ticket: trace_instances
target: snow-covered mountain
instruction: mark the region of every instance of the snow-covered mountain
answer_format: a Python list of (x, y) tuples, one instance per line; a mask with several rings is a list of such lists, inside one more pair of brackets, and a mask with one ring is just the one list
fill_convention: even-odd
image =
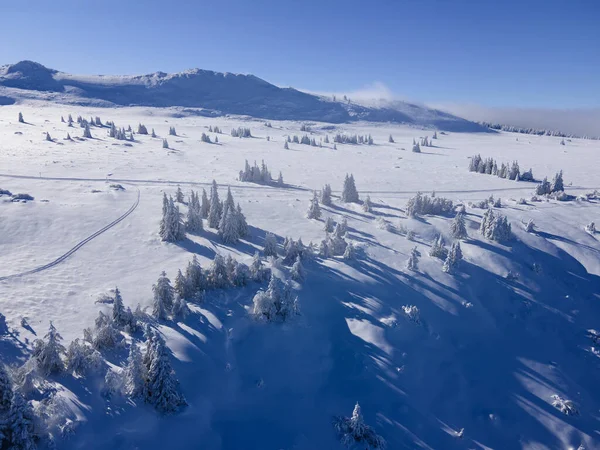
[(42, 98), (64, 103), (94, 106), (141, 106), (164, 107), (175, 106), (189, 108), (185, 113), (212, 116), (229, 114), (244, 115), (274, 120), (305, 120), (341, 123), (363, 120), (367, 121), (401, 123), (452, 131), (487, 131), (484, 127), (475, 123), (441, 111), (405, 102), (394, 102), (373, 106), (337, 101), (327, 97), (310, 94), (291, 88), (281, 88), (252, 75), (221, 73), (207, 70), (195, 69), (173, 74), (158, 72), (152, 74), (135, 76), (83, 76), (69, 74), (51, 69), (33, 61), (22, 61), (17, 63), (0, 67), (0, 104), (9, 104), (24, 98)]

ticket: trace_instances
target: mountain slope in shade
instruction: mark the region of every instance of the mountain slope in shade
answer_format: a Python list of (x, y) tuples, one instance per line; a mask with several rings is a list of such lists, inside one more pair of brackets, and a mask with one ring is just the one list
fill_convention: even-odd
[(436, 110), (403, 102), (395, 102), (376, 107), (335, 101), (289, 88), (281, 88), (252, 75), (221, 73), (207, 70), (195, 69), (173, 74), (161, 72), (137, 76), (78, 76), (57, 71), (31, 61), (23, 61), (0, 67), (0, 96), (3, 100), (0, 104), (9, 104), (22, 98), (40, 97), (60, 102), (98, 105), (100, 101), (119, 106), (184, 107), (205, 109), (204, 114), (215, 115), (232, 114), (247, 115), (259, 118), (285, 120), (312, 120), (339, 123), (361, 120), (377, 122), (405, 123), (454, 131), (487, 131), (484, 127), (470, 121)]

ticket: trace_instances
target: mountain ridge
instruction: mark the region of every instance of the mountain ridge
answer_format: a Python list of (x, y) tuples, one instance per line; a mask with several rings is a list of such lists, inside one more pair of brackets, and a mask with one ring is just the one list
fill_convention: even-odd
[(112, 106), (134, 106), (202, 108), (214, 115), (236, 114), (275, 120), (310, 120), (334, 123), (361, 121), (402, 123), (451, 131), (489, 131), (477, 123), (437, 110), (404, 102), (391, 102), (377, 107), (349, 102), (341, 102), (288, 87), (278, 87), (256, 76), (195, 68), (176, 73), (157, 72), (143, 75), (75, 75), (48, 68), (37, 62), (24, 60), (17, 63), (0, 66), (0, 95), (4, 104), (24, 98), (38, 97), (59, 102), (86, 104), (107, 102)]

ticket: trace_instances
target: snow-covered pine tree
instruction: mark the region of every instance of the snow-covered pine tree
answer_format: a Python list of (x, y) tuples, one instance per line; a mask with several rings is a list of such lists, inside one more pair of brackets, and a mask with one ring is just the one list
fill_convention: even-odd
[(229, 284), (227, 270), (224, 259), (221, 255), (217, 253), (214, 258), (208, 271), (207, 280), (209, 286), (216, 289), (220, 289), (228, 287)]
[(483, 236), (487, 236), (489, 227), (491, 226), (491, 224), (495, 218), (495, 216), (492, 208), (488, 208), (484, 214), (483, 213), (482, 219), (480, 223), (479, 231)]
[(61, 343), (62, 339), (63, 339), (54, 326), (52, 322), (50, 322), (49, 331), (44, 337), (45, 341), (38, 339), (34, 341), (32, 357), (34, 358), (40, 371), (45, 374), (48, 375), (61, 373), (64, 369), (64, 364), (61, 357), (66, 351), (65, 347)]
[(23, 115), (20, 111), (18, 114), (18, 122), (21, 123), (25, 123)]
[(186, 230), (192, 233), (198, 233), (203, 231), (202, 213), (200, 204), (197, 193), (192, 191), (188, 205), (188, 210), (186, 224)]
[(156, 138), (157, 136), (155, 132), (154, 128), (152, 128), (151, 135), (152, 138)]
[(46, 135), (45, 140), (51, 142), (53, 142), (53, 140), (49, 132), (46, 132)]
[(177, 134), (174, 126), (170, 126), (169, 131), (169, 135), (176, 136), (177, 136)]
[(186, 292), (189, 297), (194, 297), (198, 296), (205, 287), (205, 281), (203, 272), (200, 264), (195, 254), (192, 259), (188, 264), (185, 274), (185, 278), (187, 282), (188, 286), (189, 292)]
[(172, 311), (172, 315), (175, 320), (184, 320), (191, 312), (184, 297), (178, 296), (180, 295), (175, 295)]
[(267, 291), (259, 290), (253, 299), (253, 315), (260, 320), (284, 322), (292, 316), (298, 314), (298, 304), (297, 299), (294, 295), (289, 284), (283, 282), (272, 274)]
[(372, 212), (372, 205), (369, 194), (367, 196), (364, 201), (362, 206), (363, 210), (364, 211), (368, 213)]
[(147, 135), (148, 133), (146, 126), (140, 123), (138, 125), (137, 133), (141, 135)]
[(7, 449), (14, 450), (35, 450), (37, 447), (36, 443), (37, 437), (35, 433), (35, 416), (32, 408), (30, 404), (19, 391), (15, 390), (12, 395), (11, 404), (7, 420), (7, 429), (9, 437)]
[(92, 136), (89, 124), (86, 123), (85, 128), (84, 126), (83, 137), (91, 140)]
[(390, 133), (388, 140), (389, 143), (395, 143), (393, 136)]
[(146, 402), (154, 406), (159, 412), (167, 414), (175, 412), (187, 404), (180, 390), (179, 383), (175, 376), (174, 370), (171, 365), (165, 343), (162, 337), (155, 332), (153, 337), (147, 345), (146, 355), (143, 360), (147, 362), (143, 393)]
[(144, 388), (144, 382), (146, 377), (145, 368), (143, 364), (141, 353), (135, 342), (132, 342), (130, 346), (126, 365), (124, 368), (124, 387), (125, 395), (131, 398), (137, 397), (143, 394)]
[(339, 223), (337, 227), (336, 234), (340, 237), (344, 237), (348, 232), (348, 227), (347, 218), (343, 217), (341, 222)]
[(189, 298), (190, 294), (189, 289), (190, 291), (190, 284), (186, 278), (181, 271), (181, 269), (179, 269), (177, 274), (175, 278), (174, 284), (173, 286), (175, 294), (176, 295), (182, 298)]
[(305, 276), (306, 276), (304, 268), (301, 261), (300, 255), (296, 256), (296, 260), (292, 266), (290, 274), (292, 279), (297, 282), (302, 282), (305, 280)]
[(459, 241), (455, 241), (452, 245), (445, 260), (443, 265), (442, 270), (447, 273), (454, 273), (459, 264), (462, 259), (462, 253)]
[(533, 220), (534, 219), (529, 219), (529, 220), (526, 225), (525, 230), (527, 232), (531, 233), (535, 231), (535, 224)]
[[(1, 419), (8, 412), (10, 408), (13, 391), (13, 386), (7, 370), (4, 364), (0, 362), (0, 434), (3, 427)], [(0, 446), (2, 441), (0, 438)]]
[(371, 427), (365, 424), (361, 411), (360, 406), (357, 401), (351, 417), (338, 417), (334, 422), (334, 426), (340, 438), (341, 443), (348, 448), (355, 448), (358, 444), (361, 448), (379, 450), (383, 450), (386, 446), (386, 442), (381, 436), (377, 435)]
[(258, 251), (256, 251), (253, 257), (252, 263), (249, 268), (250, 272), (250, 276), (253, 281), (260, 282), (264, 281), (268, 275), (268, 270), (264, 266), (261, 259)]
[(112, 316), (112, 318), (115, 324), (120, 328), (129, 327), (132, 329), (137, 328), (134, 322), (134, 318), (130, 310), (125, 308), (121, 294), (117, 286), (115, 289)]
[(359, 196), (355, 184), (354, 178), (352, 174), (346, 174), (341, 198), (343, 202), (350, 203), (359, 203)]
[(536, 195), (544, 195), (548, 194), (552, 192), (552, 186), (549, 181), (548, 183), (547, 177), (544, 177), (544, 178), (540, 184), (536, 187)]
[(284, 144), (284, 148), (285, 150), (289, 150), (289, 146), (287, 141), (285, 141)]
[(165, 149), (169, 149), (169, 145), (168, 142), (166, 138), (165, 137), (162, 141), (162, 148)]
[(179, 203), (184, 203), (184, 195), (182, 191), (180, 186), (178, 184), (176, 192), (175, 201)]
[(207, 219), (209, 214), (210, 206), (210, 202), (207, 195), (206, 191), (203, 187), (202, 193), (201, 210), (200, 208), (201, 216), (203, 219)]
[(332, 192), (331, 187), (329, 184), (325, 184), (321, 192), (321, 203), (326, 206), (331, 206), (332, 202), (332, 197), (331, 199)]
[(419, 255), (418, 251), (416, 247), (414, 247), (411, 251), (409, 258), (407, 262), (407, 268), (412, 271), (417, 271), (418, 269)]
[[(90, 372), (95, 372), (104, 364), (104, 360), (99, 352), (89, 345), (90, 344), (77, 338), (70, 343), (66, 353), (66, 369), (69, 374), (75, 373), (80, 376), (83, 376)], [(93, 341), (92, 337), (89, 341)]]
[(432, 139), (436, 139), (438, 138), (437, 133), (437, 131), (434, 131), (432, 138)]
[(231, 208), (228, 202), (225, 202), (224, 206), (224, 210), (220, 221), (218, 230), (222, 240), (226, 244), (236, 244), (239, 240), (239, 231), (238, 226), (237, 213), (235, 207)]
[(347, 261), (351, 261), (355, 259), (356, 259), (356, 251), (355, 247), (352, 243), (348, 243), (346, 247), (345, 251), (343, 255), (343, 259)]
[(275, 235), (271, 233), (267, 232), (265, 236), (264, 242), (263, 255), (267, 257), (271, 256), (278, 257), (277, 242)]
[(430, 250), (429, 255), (436, 258), (444, 260), (446, 259), (448, 252), (444, 245), (443, 238), (440, 233), (436, 239), (435, 239), (433, 244)]
[(309, 219), (314, 219), (318, 220), (321, 216), (321, 210), (319, 204), (317, 193), (318, 192), (314, 191), (313, 196), (310, 202), (309, 208), (307, 212), (306, 217)]
[(211, 189), (210, 198), (210, 207), (208, 215), (208, 226), (211, 228), (218, 228), (222, 213), (222, 205), (219, 199), (217, 182), (213, 180)]
[(334, 222), (330, 215), (325, 219), (324, 226), (324, 232), (325, 230), (328, 234), (329, 233), (333, 232), (334, 228)]
[(412, 147), (412, 152), (418, 153), (422, 152), (421, 151), (419, 143), (414, 143)]
[(156, 284), (154, 284), (152, 288), (153, 292), (153, 310), (152, 314), (156, 319), (161, 320), (167, 319), (173, 307), (174, 295), (174, 290), (169, 279), (164, 271), (159, 276)]
[(249, 232), (248, 228), (248, 224), (246, 218), (241, 209), (241, 207), (239, 203), (238, 203), (236, 207), (236, 217), (237, 223), (238, 235), (240, 238), (244, 238), (248, 236)]
[(564, 191), (563, 175), (563, 171), (561, 170), (555, 174), (551, 187), (551, 192), (555, 192)]
[(458, 212), (452, 222), (450, 228), (452, 235), (456, 239), (466, 239), (468, 236), (466, 227), (465, 223), (464, 214), (460, 212)]

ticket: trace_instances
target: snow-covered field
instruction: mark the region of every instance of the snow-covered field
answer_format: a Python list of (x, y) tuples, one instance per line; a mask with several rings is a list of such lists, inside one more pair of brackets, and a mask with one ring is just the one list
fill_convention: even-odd
[[(350, 239), (360, 250), (355, 261), (317, 258), (306, 262), (307, 281), (297, 286), (301, 315), (286, 324), (258, 323), (247, 313), (260, 284), (209, 292), (185, 321), (157, 323), (172, 354), (172, 362), (189, 405), (178, 414), (164, 417), (145, 404), (120, 398), (105, 399), (100, 393), (104, 373), (80, 379), (66, 374), (50, 378), (68, 406), (57, 417), (79, 421), (73, 436), (56, 438), (57, 449), (199, 448), (214, 449), (340, 449), (331, 418), (349, 414), (358, 400), (368, 424), (387, 441), (388, 449), (539, 449), (600, 448), (599, 355), (587, 330), (600, 328), (600, 236), (583, 230), (590, 221), (600, 224), (600, 200), (529, 202), (536, 185), (468, 172), (469, 157), (477, 153), (504, 162), (518, 161), (523, 171), (531, 167), (537, 180), (563, 169), (567, 193), (575, 196), (600, 189), (600, 141), (573, 139), (560, 146), (560, 138), (500, 133), (439, 133), (434, 145), (412, 153), (412, 139), (432, 135), (433, 131), (397, 125), (362, 123), (335, 125), (311, 122), (310, 138), (331, 140), (336, 133), (372, 135), (375, 145), (325, 144), (321, 147), (284, 143), (288, 135), (304, 135), (298, 122), (256, 120), (242, 117), (210, 118), (187, 116), (182, 109), (135, 108), (99, 109), (32, 102), (0, 107), (0, 189), (31, 194), (36, 199), (22, 204), (0, 196), (0, 312), (6, 316), (10, 332), (0, 337), (0, 358), (12, 366), (27, 360), (33, 340), (44, 336), (51, 320), (68, 344), (108, 306), (95, 303), (99, 295), (118, 285), (127, 306), (151, 306), (152, 287), (163, 269), (172, 280), (195, 254), (204, 268), (218, 252), (249, 264), (255, 251), (263, 248), (265, 232), (319, 244), (324, 237), (323, 222), (304, 218), (314, 191), (330, 183), (335, 197), (332, 207), (323, 207), (323, 217), (348, 221)], [(177, 188), (208, 191), (214, 178), (223, 199), (228, 185), (250, 224), (250, 238), (228, 247), (204, 223), (205, 232), (176, 244), (162, 243), (158, 234), (163, 192), (173, 196)], [(405, 216), (406, 201), (418, 191), (465, 203), (500, 197), (503, 205), (497, 211), (510, 220), (515, 239), (503, 245), (486, 240), (477, 232), (484, 209), (467, 207), (468, 240), (462, 243), (464, 262), (453, 276), (442, 271), (442, 261), (427, 255), (438, 232), (451, 244), (450, 217), (426, 216), (416, 219)], [(108, 128), (91, 127), (93, 139), (80, 139), (84, 130), (60, 122), (70, 114), (114, 121), (118, 127), (142, 123), (159, 137), (136, 134), (134, 143), (108, 138)], [(285, 186), (269, 186), (237, 181), (246, 160), (266, 163), (275, 176), (282, 171)], [(338, 199), (346, 173), (353, 173), (361, 199), (369, 195), (374, 207), (368, 214), (357, 204), (343, 203)], [(553, 406), (553, 394), (574, 402), (580, 414), (567, 416)], [(222, 128), (217, 145), (199, 141), (210, 125)], [(405, 269), (413, 246), (421, 252), (418, 272)], [(398, 232), (380, 229), (381, 217), (396, 228), (415, 232), (413, 242)], [(126, 348), (102, 355), (114, 366), (124, 363)], [(253, 138), (231, 138), (231, 128), (250, 127)], [(417, 305), (420, 322), (410, 321), (402, 306)], [(533, 218), (537, 232), (527, 234), (524, 223)], [(509, 271), (520, 274), (516, 280), (505, 279)], [(168, 136), (169, 126), (175, 126), (178, 136)], [(162, 149), (162, 138), (168, 139), (170, 149)], [(21, 111), (26, 123), (16, 121)]]

